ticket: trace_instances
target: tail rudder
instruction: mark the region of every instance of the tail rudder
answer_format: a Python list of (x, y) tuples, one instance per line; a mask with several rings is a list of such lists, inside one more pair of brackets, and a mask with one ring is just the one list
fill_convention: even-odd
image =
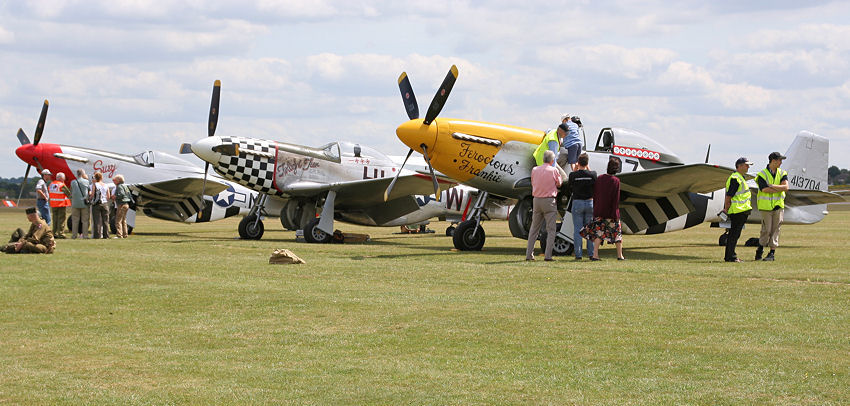
[(819, 190), (825, 191), (828, 189), (827, 170), (829, 159), (829, 139), (805, 130), (799, 132), (786, 153), (787, 158), (783, 163), (782, 168), (788, 172), (788, 181), (790, 189)]

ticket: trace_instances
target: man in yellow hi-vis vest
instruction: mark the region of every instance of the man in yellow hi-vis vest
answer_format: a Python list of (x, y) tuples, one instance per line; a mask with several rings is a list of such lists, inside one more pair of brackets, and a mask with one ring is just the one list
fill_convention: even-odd
[(765, 169), (758, 173), (756, 179), (758, 186), (757, 204), (762, 220), (759, 242), (759, 246), (756, 251), (755, 260), (762, 259), (764, 247), (768, 246), (770, 250), (764, 261), (773, 261), (776, 249), (779, 243), (779, 234), (784, 215), (784, 204), (785, 192), (789, 190), (787, 172), (780, 168), (782, 161), (787, 158), (778, 152), (772, 152), (769, 156), (769, 164)]
[(736, 162), (736, 172), (730, 175), (726, 183), (725, 199), (723, 213), (727, 214), (731, 225), (727, 237), (724, 261), (728, 262), (744, 262), (736, 256), (735, 248), (743, 227), (751, 212), (751, 193), (744, 177), (752, 164), (747, 158), (741, 157)]

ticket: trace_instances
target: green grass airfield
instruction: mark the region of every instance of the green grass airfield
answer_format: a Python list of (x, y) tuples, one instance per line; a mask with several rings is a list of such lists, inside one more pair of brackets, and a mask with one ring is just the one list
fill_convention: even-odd
[[(506, 222), (486, 222), (487, 242), (482, 253), (454, 252), (442, 222), (430, 225), (437, 234), (396, 235), (397, 228), (368, 228), (336, 223), (342, 231), (370, 233), (373, 242), (359, 245), (313, 245), (294, 242), (294, 233), (283, 231), (277, 219), (268, 219), (263, 241), (234, 240), (238, 218), (201, 225), (176, 224), (139, 216), (136, 233), (126, 240), (60, 240), (56, 255), (0, 255), (0, 404), (650, 404), (850, 404), (850, 211), (834, 211), (816, 226), (784, 226), (776, 262), (723, 263), (718, 231), (705, 225), (672, 234), (624, 237), (626, 262), (616, 262), (613, 247), (605, 246), (600, 262), (523, 262), (525, 242), (510, 237)], [(27, 224), (21, 208), (0, 210), (0, 228), (4, 235)], [(275, 248), (289, 248), (308, 262), (304, 265), (268, 265), (268, 258)], [(752, 260), (754, 248), (739, 246), (739, 256)], [(757, 235), (757, 225), (748, 225), (741, 240)]]

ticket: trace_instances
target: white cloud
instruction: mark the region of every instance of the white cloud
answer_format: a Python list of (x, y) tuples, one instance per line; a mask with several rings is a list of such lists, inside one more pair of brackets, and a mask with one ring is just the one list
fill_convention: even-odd
[(15, 35), (11, 32), (6, 29), (2, 26), (0, 26), (0, 44), (8, 44), (13, 43), (15, 39)]

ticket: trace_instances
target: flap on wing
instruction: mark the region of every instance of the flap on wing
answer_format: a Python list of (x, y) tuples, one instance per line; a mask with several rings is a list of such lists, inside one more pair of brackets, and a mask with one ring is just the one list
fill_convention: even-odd
[(678, 193), (680, 194), (671, 195), (655, 198), (643, 198), (629, 197), (620, 203), (620, 212), (623, 225), (632, 233), (636, 233), (683, 215), (695, 210), (695, 206), (690, 198), (688, 193)]
[(204, 191), (208, 195), (214, 196), (226, 189), (227, 185), (216, 180), (207, 178), (205, 190), (203, 178), (180, 178), (165, 181), (143, 184), (129, 184), (130, 188), (138, 191), (138, 195), (151, 200), (181, 200), (199, 195)]
[[(379, 226), (420, 209), (413, 196), (406, 196), (372, 205), (363, 211), (375, 221)], [(381, 199), (383, 194), (382, 192)]]
[[(849, 201), (837, 193), (815, 190), (790, 190), (786, 192), (785, 202), (786, 206), (802, 206), (832, 203), (845, 203)], [(755, 188), (751, 188), (753, 191), (753, 196), (755, 196), (756, 192)]]
[(699, 163), (693, 164), (676, 166), (623, 173), (617, 175), (621, 182), (621, 190), (633, 195), (644, 196), (662, 196), (687, 192), (696, 193), (707, 193), (723, 189), (727, 179), (734, 170), (730, 168), (707, 164)]
[(137, 200), (137, 204), (147, 216), (172, 221), (182, 222), (204, 209), (204, 203), (200, 194), (188, 198), (160, 200), (141, 194)]
[[(341, 208), (352, 207), (365, 207), (384, 202), (383, 194), (393, 179), (392, 177), (330, 183), (300, 182), (290, 184), (281, 190), (285, 193), (298, 196), (308, 196), (318, 194), (332, 189), (337, 192), (336, 201), (336, 206)], [(397, 181), (388, 200), (392, 200), (407, 196), (418, 195), (433, 195), (433, 184), (429, 175), (416, 174), (400, 176)], [(452, 183), (438, 178), (438, 182), (444, 186)]]

